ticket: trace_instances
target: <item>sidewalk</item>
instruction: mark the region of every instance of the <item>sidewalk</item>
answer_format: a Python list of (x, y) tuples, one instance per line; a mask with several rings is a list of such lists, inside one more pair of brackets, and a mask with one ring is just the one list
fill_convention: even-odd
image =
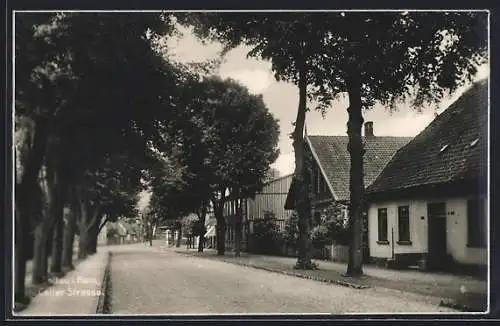
[(245, 253), (241, 253), (241, 257), (234, 257), (233, 252), (227, 252), (225, 256), (217, 256), (215, 250), (205, 249), (205, 253), (198, 253), (195, 249), (174, 248), (176, 252), (204, 258), (215, 259), (227, 262), (305, 278), (352, 287), (358, 289), (371, 288), (382, 288), (438, 298), (442, 305), (465, 311), (487, 311), (487, 282), (468, 276), (459, 276), (437, 273), (424, 273), (417, 271), (393, 270), (372, 266), (363, 266), (364, 276), (357, 278), (351, 278), (342, 276), (347, 270), (347, 264), (325, 261), (317, 261), (320, 270), (297, 270), (293, 268), (296, 262), (296, 258), (259, 255)]
[(81, 315), (96, 314), (96, 310), (100, 299), (102, 283), (104, 276), (106, 266), (108, 262), (108, 253), (109, 249), (105, 247), (99, 247), (97, 253), (80, 262), (73, 271), (68, 272), (64, 277), (56, 280), (55, 284), (49, 287), (32, 299), (32, 301), (26, 309), (18, 313), (14, 313), (15, 316), (44, 316)]

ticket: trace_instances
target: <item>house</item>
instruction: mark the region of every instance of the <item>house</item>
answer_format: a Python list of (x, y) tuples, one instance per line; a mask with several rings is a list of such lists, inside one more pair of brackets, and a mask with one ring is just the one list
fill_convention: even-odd
[(370, 255), (376, 260), (384, 260), (393, 265), (410, 265), (419, 263), (421, 268), (432, 269), (443, 269), (450, 267), (483, 266), (487, 264), (487, 211), (487, 147), (488, 139), (487, 128), (488, 88), (487, 81), (483, 80), (475, 84), (433, 121), (419, 134), (405, 146), (401, 148), (371, 185), (367, 189)]
[[(293, 175), (289, 174), (272, 180), (265, 183), (260, 191), (252, 198), (247, 198), (242, 201), (243, 220), (242, 231), (242, 248), (246, 249), (248, 244), (249, 235), (253, 232), (253, 225), (255, 220), (263, 219), (266, 212), (272, 212), (274, 215), (280, 231), (284, 230), (286, 221), (288, 220), (293, 212), (284, 208), (286, 199), (292, 180)], [(226, 234), (226, 246), (234, 249), (235, 235), (236, 209), (234, 201), (228, 201), (225, 206), (224, 213), (227, 225)]]
[[(306, 159), (312, 162), (311, 173), (312, 192), (311, 197), (311, 207), (313, 219), (313, 224), (319, 224), (324, 209), (335, 202), (341, 206), (346, 223), (348, 218), (348, 206), (350, 198), (349, 186), (350, 182), (350, 154), (347, 149), (348, 141), (348, 136), (327, 136), (305, 135), (305, 151)], [(375, 136), (373, 132), (373, 122), (369, 121), (364, 124), (364, 134), (363, 139), (365, 151), (364, 158), (364, 183), (366, 187), (376, 178), (397, 151), (412, 139), (408, 137)], [(285, 209), (291, 210), (295, 208), (295, 181), (292, 181), (286, 200)], [(365, 244), (364, 257), (368, 257), (368, 234), (365, 230), (364, 242)]]

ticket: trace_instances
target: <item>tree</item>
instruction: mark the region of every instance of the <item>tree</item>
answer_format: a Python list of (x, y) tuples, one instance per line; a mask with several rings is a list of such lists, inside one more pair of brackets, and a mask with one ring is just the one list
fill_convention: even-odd
[(299, 107), (293, 135), (296, 165), (295, 177), (298, 185), (296, 196), (301, 243), (297, 268), (312, 268), (308, 254), (307, 223), (310, 213), (307, 196), (307, 173), (303, 173), (302, 136), (308, 96), (319, 103), (318, 109), (326, 110), (334, 99), (344, 93), (349, 96), (348, 147), (351, 157), (349, 222), (352, 234), (347, 275), (352, 276), (362, 275), (361, 226), (364, 187), (363, 182), (363, 147), (361, 138), (362, 108), (369, 108), (377, 102), (395, 109), (398, 102), (413, 97), (413, 106), (420, 107), (426, 103), (439, 101), (447, 91), (452, 92), (471, 79), (477, 70), (477, 65), (486, 62), (486, 13), (470, 12), (449, 12), (445, 13), (427, 12), (396, 12), (384, 13), (348, 12), (344, 13), (286, 14), (282, 13), (268, 14), (239, 13), (235, 14), (214, 14), (210, 13), (181, 15), (180, 20), (185, 23), (194, 25), (196, 34), (205, 37), (222, 41), (228, 49), (243, 43), (254, 47), (248, 55), (271, 60), (277, 78), (294, 82), (299, 88)]
[(477, 66), (485, 62), (487, 57), (486, 13), (470, 12), (457, 12), (435, 13), (412, 12), (370, 13), (350, 12), (348, 13), (336, 13), (328, 20), (325, 46), (319, 64), (315, 66), (316, 84), (324, 83), (328, 91), (319, 89), (327, 102), (346, 92), (349, 98), (348, 147), (351, 158), (349, 223), (351, 238), (347, 276), (357, 276), (362, 274), (362, 220), (364, 201), (363, 157), (364, 153), (361, 132), (363, 122), (362, 109), (368, 109), (378, 102), (394, 111), (398, 103), (412, 99), (414, 107), (419, 108), (428, 103), (436, 103), (441, 100), (446, 92), (453, 92), (466, 83), (471, 81), (477, 71)]
[[(270, 164), (274, 162), (278, 156), (277, 145), (279, 130), (277, 123), (264, 104), (261, 96), (250, 95), (246, 88), (232, 80), (225, 80), (215, 77), (209, 77), (194, 85), (191, 93), (198, 94), (185, 104), (190, 115), (185, 119), (187, 125), (183, 130), (183, 165), (187, 166), (188, 175), (191, 181), (186, 183), (197, 186), (190, 194), (194, 196), (196, 202), (207, 207), (210, 200), (217, 220), (217, 249), (219, 256), (225, 253), (225, 235), (226, 229), (223, 208), (228, 199), (233, 199), (240, 203), (241, 199), (254, 194), (261, 186)], [(237, 211), (241, 211), (241, 204)]]
[[(36, 215), (27, 209), (36, 201), (35, 192), (38, 176), (45, 161), (48, 145), (62, 138), (73, 145), (71, 157), (74, 169), (70, 183), (78, 184), (87, 171), (94, 171), (102, 164), (99, 159), (132, 147), (144, 152), (144, 144), (149, 141), (161, 143), (160, 133), (168, 120), (168, 112), (177, 91), (178, 69), (164, 61), (151, 47), (151, 40), (157, 35), (171, 32), (168, 22), (160, 14), (82, 14), (72, 13), (36, 14), (24, 13), (16, 16), (16, 117), (29, 121), (32, 136), (23, 156), (23, 166), (16, 185), (16, 302), (24, 301), (25, 250), (24, 243), (30, 222)], [(52, 222), (43, 219), (35, 222), (45, 224), (44, 228), (52, 229)], [(137, 84), (143, 85), (144, 89), (138, 90)], [(113, 126), (108, 125), (106, 121), (113, 121)], [(95, 133), (87, 133), (90, 127)]]
[(295, 127), (292, 135), (296, 166), (294, 174), (296, 188), (295, 193), (296, 208), (299, 218), (299, 254), (296, 268), (311, 269), (315, 267), (310, 258), (309, 223), (311, 219), (308, 176), (304, 160), (303, 136), (305, 120), (307, 109), (307, 87), (313, 85), (312, 67), (319, 48), (324, 40), (315, 32), (321, 24), (323, 20), (313, 18), (310, 14), (271, 14), (273, 15), (243, 13), (227, 14), (201, 13), (203, 14), (183, 14), (178, 16), (180, 23), (194, 26), (194, 32), (200, 37), (221, 41), (226, 47), (225, 52), (241, 44), (249, 45), (253, 47), (248, 55), (271, 61), (276, 80), (290, 81), (299, 87), (299, 102)]

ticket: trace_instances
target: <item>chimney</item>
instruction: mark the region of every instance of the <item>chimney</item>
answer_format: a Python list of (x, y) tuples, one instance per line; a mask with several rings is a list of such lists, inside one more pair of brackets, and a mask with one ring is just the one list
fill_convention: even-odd
[(371, 121), (366, 121), (364, 125), (364, 133), (365, 137), (372, 137), (374, 136), (373, 131), (373, 122)]

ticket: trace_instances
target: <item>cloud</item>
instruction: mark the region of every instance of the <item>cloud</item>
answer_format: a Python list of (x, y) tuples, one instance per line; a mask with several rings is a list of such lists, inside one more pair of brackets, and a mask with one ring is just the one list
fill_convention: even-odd
[(231, 78), (238, 81), (247, 87), (251, 93), (256, 94), (260, 94), (264, 92), (271, 84), (274, 80), (273, 76), (267, 71), (260, 69), (240, 69), (221, 73), (222, 78)]

